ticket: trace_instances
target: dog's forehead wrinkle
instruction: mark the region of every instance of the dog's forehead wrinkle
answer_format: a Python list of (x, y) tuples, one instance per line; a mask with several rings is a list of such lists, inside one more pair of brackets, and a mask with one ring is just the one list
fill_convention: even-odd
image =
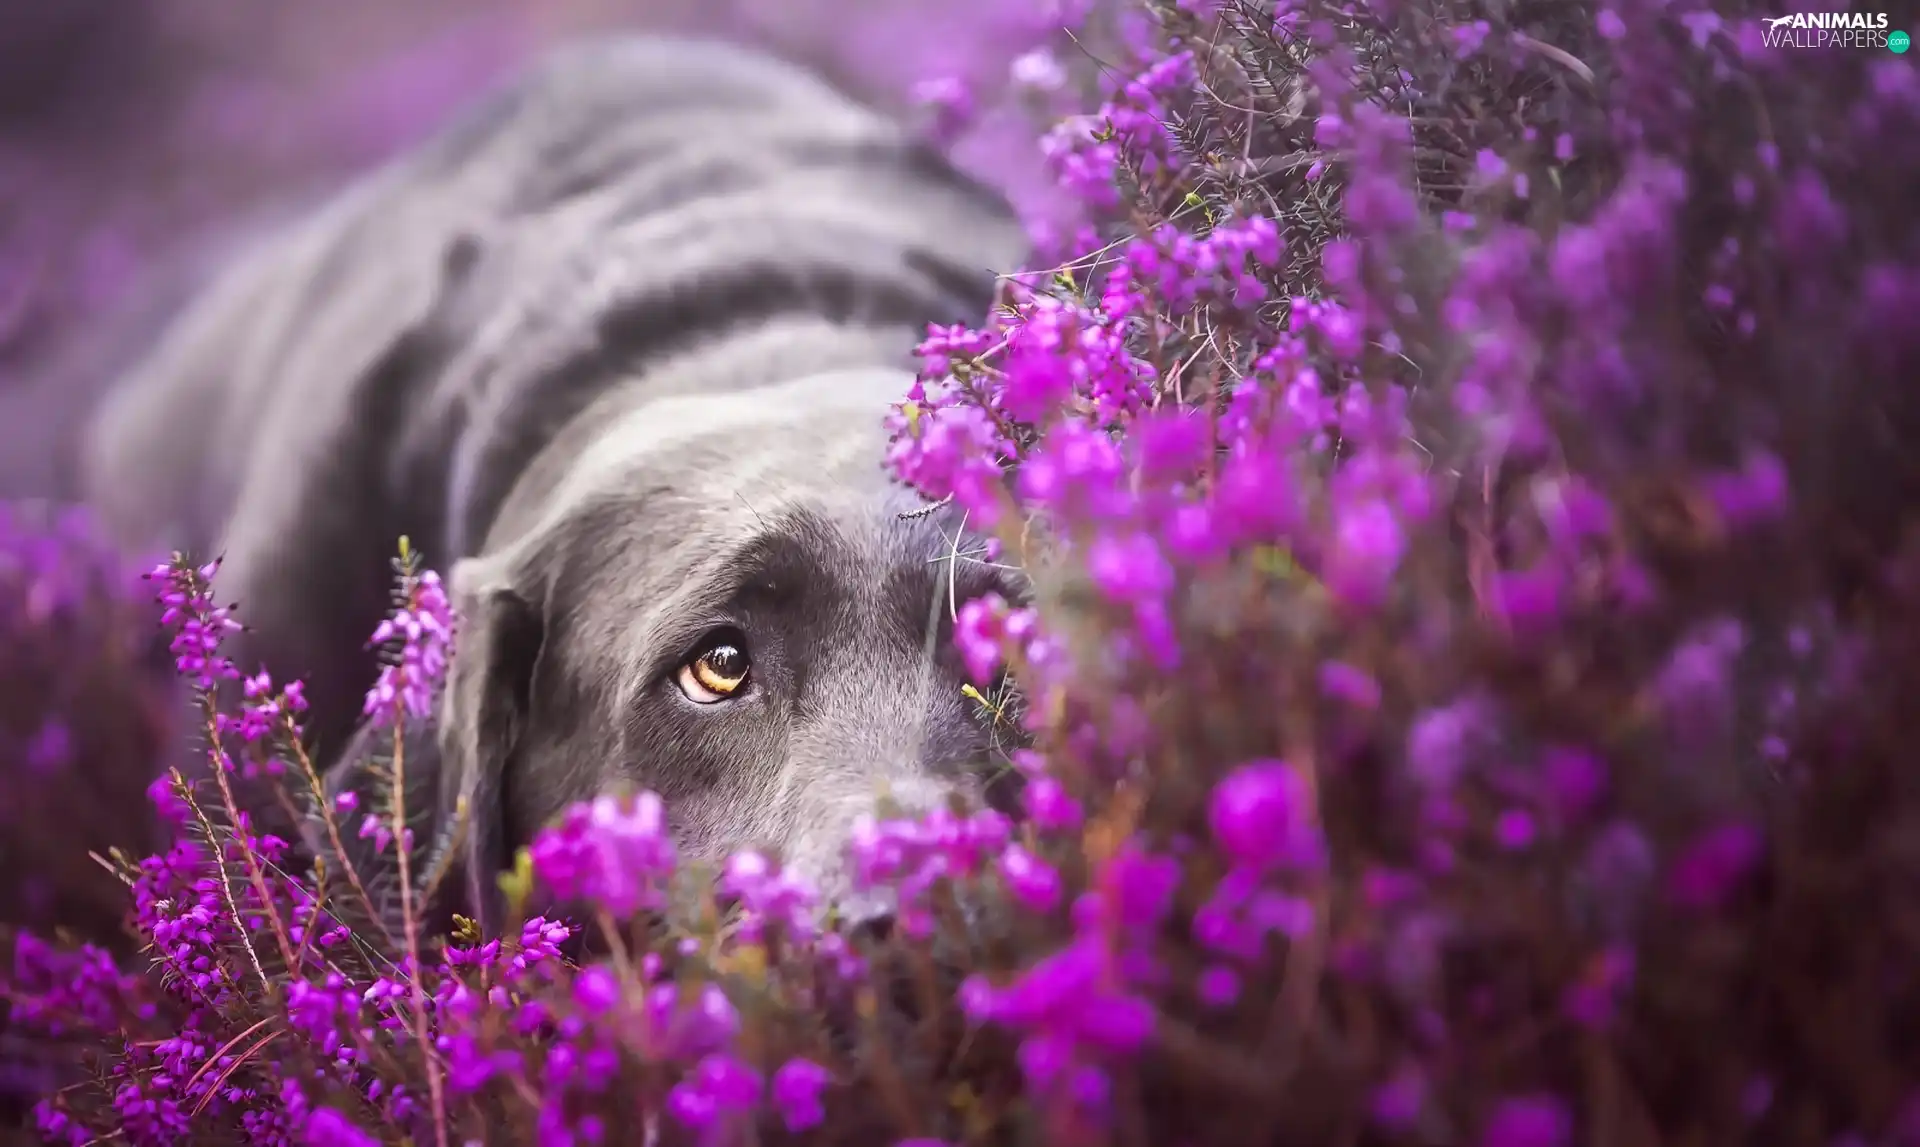
[[(517, 495), (545, 509), (539, 533), (558, 528), (575, 507), (650, 492), (659, 501), (694, 507), (701, 517), (770, 517), (791, 500), (833, 501), (835, 490), (853, 484), (858, 470), (877, 469), (883, 442), (884, 403), (869, 404), (811, 387), (788, 386), (754, 394), (727, 393), (671, 396), (642, 402), (633, 392), (617, 391), (577, 421), (594, 432), (581, 436), (561, 435), (550, 449), (562, 457), (563, 465), (535, 466), (546, 478)], [(647, 515), (657, 520), (671, 510), (662, 505)], [(857, 428), (869, 416), (871, 429)], [(849, 413), (862, 410), (850, 426)]]

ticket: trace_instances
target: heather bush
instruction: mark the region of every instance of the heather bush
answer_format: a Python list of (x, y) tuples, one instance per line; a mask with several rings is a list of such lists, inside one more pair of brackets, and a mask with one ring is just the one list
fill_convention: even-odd
[[(85, 515), (38, 505), (0, 505), (0, 872), (0, 922), (102, 941), (123, 956), (134, 950), (119, 934), (126, 890), (110, 874), (87, 861), (87, 853), (122, 847), (141, 854), (160, 842), (138, 796), (151, 778), (156, 749), (169, 736), (172, 694), (165, 659), (154, 657), (152, 615), (135, 573), (100, 542)], [(0, 1002), (0, 1125), (18, 1115), (52, 1083), (48, 1044), (16, 1039)], [(0, 935), (0, 959), (11, 956), (6, 936)]]
[(156, 643), (148, 595), (133, 566), (103, 544), (85, 513), (42, 505), (0, 504), (0, 723), (0, 770), (6, 796), (0, 803), (0, 920), (48, 927), (64, 925), (105, 938), (114, 935), (124, 906), (124, 888), (97, 867), (77, 881), (59, 870), (59, 850), (71, 855), (120, 847), (143, 852), (160, 842), (137, 796), (151, 779), (157, 747), (172, 735), (174, 694), (167, 664)]
[[(1019, 565), (1033, 598), (949, 603), (983, 717), (1004, 725), (1023, 815), (964, 808), (859, 826), (856, 869), (900, 905), (891, 935), (851, 937), (773, 855), (741, 853), (713, 872), (678, 858), (651, 793), (607, 794), (542, 832), (504, 882), (517, 922), (497, 938), (431, 911), (459, 825), (430, 824), (408, 783), (457, 621), (421, 559), (401, 545), (389, 667), (367, 695), (368, 788), (325, 783), (299, 743), (300, 689), (224, 661), (219, 640), (238, 623), (184, 556), (150, 574), (213, 768), (155, 790), (174, 842), (146, 860), (118, 859), (144, 961), (19, 936), (8, 989), (14, 1042), (87, 1047), (83, 1071), (35, 1112), (54, 1142), (278, 1142), (1376, 1144), (1920, 1144), (1920, 771), (1910, 766), (1904, 704), (1920, 687), (1914, 540), (1920, 364), (1920, 75), (1891, 51), (1766, 47), (1757, 5), (1669, 0), (1521, 4), (1436, 0), (1179, 4), (1089, 10), (1017, 63), (1008, 88), (1053, 124), (1041, 146), (1067, 197), (985, 327), (930, 330), (921, 380), (895, 411), (889, 466), (931, 501), (952, 500), (975, 530), (953, 559)], [(306, 828), (296, 842), (261, 831), (234, 786), (264, 777)], [(929, 123), (950, 131), (987, 95), (929, 76)]]

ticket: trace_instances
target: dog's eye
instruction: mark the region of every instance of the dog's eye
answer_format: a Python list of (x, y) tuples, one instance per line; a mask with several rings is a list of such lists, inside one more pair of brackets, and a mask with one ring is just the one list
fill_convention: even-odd
[(701, 704), (712, 704), (737, 696), (748, 684), (751, 667), (743, 636), (735, 631), (727, 630), (712, 635), (701, 643), (680, 667), (676, 675), (676, 684), (688, 699)]

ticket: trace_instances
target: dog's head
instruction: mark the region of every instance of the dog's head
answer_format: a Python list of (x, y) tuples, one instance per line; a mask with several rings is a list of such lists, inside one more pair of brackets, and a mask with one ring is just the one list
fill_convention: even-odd
[(740, 847), (774, 847), (828, 896), (870, 913), (851, 893), (844, 853), (851, 824), (883, 795), (907, 809), (925, 810), (957, 793), (978, 796), (998, 732), (962, 692), (966, 676), (950, 640), (955, 607), (988, 590), (1018, 596), (1021, 586), (968, 550), (954, 514), (906, 514), (922, 505), (883, 473), (881, 416), (908, 381), (897, 371), (822, 375), (751, 393), (663, 399), (614, 417), (577, 448), (551, 452), (515, 492), (483, 555), (457, 564), (450, 577), (461, 625), (444, 714), (442, 803), (467, 813), (469, 897), (484, 923), (495, 924), (495, 877), (513, 851), (571, 803), (623, 785), (655, 790), (663, 797), (684, 856), (714, 859)]

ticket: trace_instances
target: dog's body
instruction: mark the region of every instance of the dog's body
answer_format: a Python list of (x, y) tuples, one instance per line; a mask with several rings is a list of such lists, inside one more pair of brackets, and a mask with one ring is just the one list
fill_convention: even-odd
[[(950, 601), (983, 588), (963, 563), (949, 586), (956, 523), (943, 513), (902, 517), (916, 502), (882, 472), (883, 415), (911, 384), (911, 349), (929, 322), (979, 321), (991, 301), (992, 275), (1020, 259), (1022, 235), (1005, 205), (875, 115), (784, 64), (718, 45), (650, 40), (577, 49), (550, 60), (465, 121), (238, 262), (186, 312), (95, 418), (82, 460), (89, 498), (127, 542), (225, 554), (218, 587), (249, 622), (240, 664), (306, 679), (321, 753), (348, 740), (375, 663), (365, 640), (388, 607), (387, 559), (403, 533), (449, 576), (462, 627), (441, 718), (441, 809), (470, 809), (470, 895), (486, 901), (493, 869), (564, 805), (622, 780), (662, 792), (683, 845), (695, 856), (769, 844), (834, 893), (847, 824), (883, 787), (909, 806), (941, 799), (985, 746), (944, 639)], [(723, 697), (686, 677), (692, 662), (746, 669), (743, 684)]]

